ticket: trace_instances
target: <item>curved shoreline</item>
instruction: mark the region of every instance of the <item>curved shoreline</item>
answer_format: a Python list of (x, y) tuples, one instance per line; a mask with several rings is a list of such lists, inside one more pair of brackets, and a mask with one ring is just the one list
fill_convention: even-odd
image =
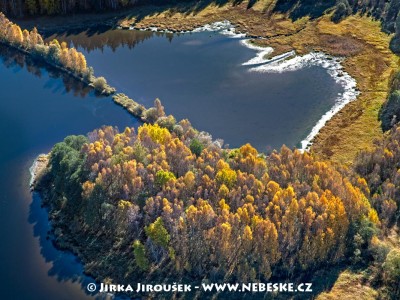
[(218, 22), (210, 23), (194, 29), (190, 31), (172, 31), (169, 29), (160, 29), (154, 26), (146, 28), (140, 28), (130, 27), (129, 30), (139, 30), (144, 31), (149, 30), (153, 32), (172, 33), (192, 33), (208, 31), (215, 32), (234, 38), (241, 39), (239, 43), (248, 48), (257, 51), (256, 56), (246, 62), (242, 63), (243, 66), (250, 66), (249, 72), (272, 73), (280, 73), (298, 70), (308, 66), (318, 66), (323, 67), (334, 80), (344, 88), (344, 92), (339, 95), (335, 100), (335, 104), (325, 113), (321, 117), (313, 127), (305, 139), (299, 142), (301, 145), (300, 151), (309, 151), (314, 139), (325, 125), (330, 120), (349, 103), (357, 99), (360, 94), (357, 88), (357, 81), (346, 72), (341, 64), (343, 58), (331, 56), (321, 52), (311, 52), (302, 56), (298, 56), (294, 50), (271, 57), (269, 57), (275, 50), (271, 47), (266, 47), (258, 46), (252, 43), (252, 39), (263, 39), (263, 37), (248, 36), (247, 33), (236, 32), (236, 27), (228, 20)]
[(349, 103), (357, 99), (360, 94), (356, 87), (357, 83), (355, 79), (350, 76), (347, 72), (343, 71), (343, 67), (341, 64), (341, 58), (335, 58), (324, 53), (320, 52), (312, 52), (302, 56), (298, 56), (293, 52), (289, 52), (266, 60), (264, 64), (251, 68), (249, 71), (265, 73), (278, 73), (294, 71), (301, 69), (308, 66), (320, 66), (327, 70), (328, 74), (339, 84), (343, 87), (344, 91), (335, 99), (335, 103), (332, 108), (328, 111), (319, 119), (305, 139), (300, 142), (301, 146), (300, 150), (305, 151), (309, 150), (312, 145), (312, 142), (319, 132), (325, 125), (328, 121)]
[[(375, 139), (382, 137), (381, 123), (378, 119), (378, 112), (383, 103), (387, 100), (389, 86), (392, 72), (398, 69), (398, 57), (389, 50), (390, 42), (392, 36), (382, 31), (382, 25), (380, 21), (367, 16), (358, 14), (349, 16), (338, 23), (332, 23), (329, 13), (314, 19), (306, 19), (292, 20), (288, 15), (271, 11), (267, 14), (259, 9), (250, 9), (244, 5), (233, 6), (229, 5), (221, 6), (209, 5), (195, 14), (186, 14), (180, 10), (171, 10), (171, 6), (165, 6), (157, 10), (155, 15), (154, 10), (145, 8), (132, 15), (121, 14), (120, 19), (115, 19), (107, 25), (128, 29), (136, 29), (141, 30), (152, 27), (153, 30), (178, 33), (189, 32), (204, 25), (223, 20), (228, 20), (233, 23), (236, 32), (247, 33), (246, 37), (256, 39), (255, 44), (260, 45), (273, 46), (276, 55), (295, 50), (298, 55), (307, 55), (311, 50), (320, 51), (330, 56), (343, 58), (342, 65), (345, 71), (357, 80), (357, 89), (360, 93), (356, 100), (347, 104), (325, 124), (314, 139), (311, 150), (315, 155), (325, 160), (351, 165), (358, 152), (371, 147)], [(89, 26), (99, 24), (97, 16), (94, 22), (89, 21), (79, 26), (74, 23), (70, 24), (64, 20), (58, 24), (62, 23), (61, 30), (65, 31), (70, 25), (84, 29)], [(48, 28), (57, 26), (53, 17), (50, 24), (48, 19), (39, 19), (39, 23), (25, 22), (29, 27), (38, 26)]]
[[(223, 35), (239, 40), (241, 45), (256, 51), (256, 56), (241, 64), (251, 68), (247, 71), (254, 72), (269, 73), (294, 71), (312, 65), (320, 66), (328, 70), (329, 75), (338, 83), (342, 85), (345, 92), (335, 99), (335, 103), (333, 107), (325, 113), (320, 118), (305, 138), (299, 142), (301, 146), (299, 149), (303, 151), (309, 150), (314, 139), (325, 125), (331, 119), (350, 102), (355, 100), (360, 93), (356, 89), (357, 82), (346, 72), (342, 71), (341, 58), (337, 58), (328, 55), (322, 52), (311, 52), (302, 56), (298, 56), (294, 50), (270, 57), (274, 50), (272, 47), (268, 47), (259, 46), (252, 42), (255, 39), (265, 40), (262, 36), (254, 37), (242, 32), (237, 32), (236, 27), (229, 20), (211, 23), (196, 28), (190, 31), (172, 31), (168, 29), (161, 29), (151, 26), (147, 28), (141, 28), (129, 27), (129, 30), (136, 30), (178, 34), (202, 32), (217, 32)], [(144, 106), (130, 99), (125, 94), (118, 94), (115, 90), (113, 98), (115, 103), (121, 105), (132, 115), (146, 122), (142, 114), (145, 109)], [(92, 86), (91, 84), (67, 69), (51, 63), (44, 59), (41, 59), (46, 63), (88, 85)], [(23, 53), (34, 57), (32, 53), (14, 45), (2, 42), (5, 45)], [(127, 108), (132, 105), (141, 107), (139, 114)], [(120, 102), (121, 97), (131, 100), (132, 104), (125, 105)], [(121, 27), (118, 28), (126, 29)]]
[[(356, 100), (359, 94), (356, 88), (357, 82), (347, 72), (343, 71), (343, 67), (341, 64), (341, 58), (335, 58), (324, 53), (311, 52), (302, 56), (298, 56), (294, 50), (268, 58), (264, 58), (274, 52), (273, 47), (263, 47), (255, 45), (251, 43), (251, 38), (241, 40), (241, 44), (257, 52), (256, 56), (241, 65), (245, 66), (260, 65), (249, 69), (250, 72), (272, 73), (277, 72), (281, 73), (285, 72), (298, 70), (308, 66), (320, 66), (327, 70), (329, 75), (344, 88), (344, 92), (336, 98), (334, 106), (321, 117), (314, 126), (311, 131), (304, 140), (300, 141), (301, 146), (300, 151), (308, 151), (310, 148), (314, 139), (329, 120), (350, 102)], [(234, 38), (241, 38), (246, 36), (246, 34), (240, 33), (236, 33), (235, 28), (229, 21), (225, 20), (224, 22), (219, 22), (204, 26), (200, 29), (193, 30), (193, 32), (206, 31), (220, 31), (221, 34), (228, 35)]]
[(180, 12), (165, 10), (156, 15), (148, 15), (144, 18), (128, 17), (118, 23), (125, 27), (133, 26), (137, 28), (145, 28), (151, 26), (156, 26), (162, 29), (192, 30), (205, 24), (223, 20), (229, 20), (238, 32), (248, 32), (247, 37), (254, 38), (256, 45), (273, 47), (276, 55), (295, 50), (298, 55), (306, 55), (312, 50), (321, 52), (334, 57), (342, 57), (343, 70), (356, 80), (360, 94), (357, 99), (348, 103), (326, 123), (315, 137), (311, 149), (314, 154), (321, 159), (343, 164), (350, 166), (359, 151), (372, 147), (374, 140), (380, 138), (383, 134), (378, 116), (379, 109), (387, 99), (389, 86), (392, 72), (398, 70), (398, 57), (389, 50), (391, 36), (383, 32), (380, 21), (364, 15), (352, 15), (344, 19), (339, 23), (332, 23), (329, 13), (317, 18), (293, 20), (287, 15), (278, 13), (265, 14), (258, 10), (247, 9), (241, 5), (221, 7), (209, 6), (196, 15), (187, 15)]

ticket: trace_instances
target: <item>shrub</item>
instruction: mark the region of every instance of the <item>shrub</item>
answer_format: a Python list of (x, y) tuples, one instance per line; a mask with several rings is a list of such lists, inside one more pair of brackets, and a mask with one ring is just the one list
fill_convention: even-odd
[(92, 84), (95, 89), (100, 92), (103, 92), (104, 90), (107, 86), (107, 82), (105, 78), (103, 77), (98, 77), (96, 78), (95, 78)]
[(173, 130), (173, 131), (178, 137), (182, 137), (184, 133), (184, 131), (181, 125), (174, 125)]
[(167, 116), (169, 117), (162, 116), (164, 117), (157, 118), (159, 119), (155, 122), (162, 127), (166, 128), (170, 131), (173, 131), (174, 127), (176, 123), (176, 122), (175, 118), (171, 115)]
[(162, 186), (166, 184), (169, 180), (174, 179), (175, 179), (175, 175), (171, 172), (161, 170), (156, 173), (155, 182), (157, 185)]
[(339, 0), (334, 13), (332, 16), (332, 21), (336, 23), (339, 22), (346, 17), (351, 14), (351, 8), (347, 0)]
[(157, 121), (158, 117), (157, 111), (155, 107), (152, 107), (148, 109), (144, 112), (144, 118), (145, 118), (147, 122), (151, 123), (155, 123)]
[(400, 90), (395, 90), (397, 91), (392, 92), (389, 97), (385, 104), (382, 107), (379, 114), (379, 118), (382, 122), (381, 126), (384, 131), (386, 131), (393, 127), (398, 121), (400, 116)]
[(47, 46), (40, 44), (36, 44), (38, 45), (35, 45), (33, 49), (34, 49), (34, 54), (39, 57), (43, 59), (48, 55), (48, 50), (49, 50)]
[(393, 291), (392, 289), (393, 294), (398, 296), (400, 293), (400, 288), (398, 283), (400, 282), (400, 250), (396, 249), (392, 249), (387, 256), (387, 257), (385, 261), (382, 266), (383, 267), (384, 275), (384, 279), (388, 284), (388, 286), (393, 286)]
[(204, 146), (197, 138), (193, 138), (191, 142), (189, 147), (190, 147), (191, 152), (197, 156), (201, 156), (200, 155), (204, 148)]

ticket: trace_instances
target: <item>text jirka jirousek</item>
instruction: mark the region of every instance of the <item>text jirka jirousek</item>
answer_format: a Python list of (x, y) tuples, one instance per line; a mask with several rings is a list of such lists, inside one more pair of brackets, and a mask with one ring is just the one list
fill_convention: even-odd
[(101, 283), (99, 291), (101, 293), (131, 293), (135, 292), (138, 293), (161, 292), (189, 292), (197, 290), (201, 290), (205, 292), (262, 292), (266, 293), (271, 292), (278, 292), (297, 293), (312, 292), (312, 283), (301, 283), (297, 284), (293, 283), (203, 283), (198, 285), (174, 283), (170, 284), (150, 284), (138, 283), (135, 285), (107, 284)]

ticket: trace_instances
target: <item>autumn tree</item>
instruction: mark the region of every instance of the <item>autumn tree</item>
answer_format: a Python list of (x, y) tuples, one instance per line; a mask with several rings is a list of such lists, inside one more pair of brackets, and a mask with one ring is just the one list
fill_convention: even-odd
[[(99, 247), (104, 256), (117, 256), (134, 270), (138, 269), (154, 279), (168, 272), (177, 276), (189, 275), (195, 278), (213, 278), (225, 281), (242, 281), (267, 280), (273, 276), (288, 278), (346, 260), (364, 259), (382, 221), (368, 200), (369, 186), (363, 178), (350, 178), (328, 163), (316, 160), (312, 155), (283, 147), (266, 158), (249, 144), (234, 150), (224, 150), (210, 142), (208, 136), (191, 130), (188, 122), (181, 122), (182, 135), (156, 124), (144, 124), (136, 130), (128, 127), (122, 133), (111, 127), (104, 127), (89, 134), (85, 143), (74, 143), (75, 139), (54, 148), (50, 165), (49, 181), (54, 184), (54, 199), (59, 199), (60, 191), (65, 199), (51, 202), (51, 213), (61, 220), (74, 220), (78, 225), (70, 231), (77, 236), (71, 238), (87, 241), (89, 237), (114, 237)], [(204, 147), (201, 152), (194, 153), (189, 146), (196, 137)], [(126, 276), (121, 273), (117, 279), (123, 281)], [(97, 260), (85, 251), (90, 260)], [(134, 251), (124, 251), (132, 245)], [(86, 243), (87, 250), (94, 246)], [(393, 191), (388, 185), (386, 193)], [(73, 204), (70, 210), (65, 204)]]

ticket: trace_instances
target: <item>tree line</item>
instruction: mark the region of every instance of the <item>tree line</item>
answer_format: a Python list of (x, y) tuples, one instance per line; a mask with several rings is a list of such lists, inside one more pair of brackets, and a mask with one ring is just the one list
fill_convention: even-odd
[[(383, 138), (377, 141), (372, 149), (361, 152), (356, 159), (354, 165), (354, 169), (358, 175), (366, 179), (368, 186), (368, 192), (371, 205), (377, 210), (381, 223), (381, 229), (385, 235), (390, 235), (394, 228), (399, 227), (400, 219), (400, 124), (393, 125), (392, 129), (387, 132)], [(370, 253), (374, 259), (373, 265), (377, 270), (376, 281), (384, 282), (387, 285), (386, 298), (391, 299), (398, 299), (400, 296), (400, 288), (398, 283), (400, 282), (400, 251), (397, 243), (397, 248), (391, 243), (384, 243), (376, 238), (371, 239)]]
[[(175, 0), (0, 0), (0, 11), (15, 17), (42, 15), (56, 15), (60, 14), (62, 15), (80, 12), (88, 12), (111, 11), (130, 7), (138, 5), (153, 4), (157, 5), (174, 4), (179, 2)], [(189, 2), (192, 0), (185, 0), (182, 2)]]
[(30, 55), (34, 58), (39, 59), (51, 65), (68, 72), (79, 79), (94, 87), (99, 92), (105, 94), (110, 94), (115, 92), (115, 89), (109, 86), (103, 77), (95, 78), (93, 68), (87, 66), (87, 63), (84, 55), (73, 47), (69, 48), (65, 42), (60, 43), (55, 39), (48, 43), (44, 42), (42, 37), (34, 27), (31, 31), (25, 29), (23, 30), (16, 24), (10, 21), (4, 14), (0, 12), (0, 42), (8, 46), (10, 46)]
[(24, 68), (32, 75), (40, 78), (43, 74), (43, 69), (49, 74), (51, 78), (59, 78), (62, 82), (64, 86), (67, 93), (71, 92), (77, 97), (85, 97), (92, 92), (92, 88), (85, 83), (75, 78), (70, 76), (66, 73), (55, 68), (54, 68), (47, 64), (36, 60), (31, 56), (27, 55), (8, 46), (0, 44), (0, 60), (6, 68), (14, 68), (16, 65), (20, 68)]
[[(312, 17), (317, 17), (321, 15), (327, 10), (334, 10), (333, 20), (337, 21), (353, 13), (359, 13), (373, 16), (374, 18), (379, 19), (383, 22), (384, 29), (390, 32), (394, 32), (398, 29), (396, 23), (400, 6), (400, 0), (326, 0), (322, 1), (306, 0), (279, 0), (273, 3), (273, 10), (280, 12), (289, 12), (292, 17), (297, 18), (308, 15)], [(179, 2), (175, 0), (0, 0), (0, 11), (13, 16), (42, 15), (46, 15), (67, 14), (77, 12), (107, 11), (125, 8), (140, 5), (152, 4), (157, 5), (175, 5)], [(258, 0), (250, 0), (247, 8), (251, 8)], [(220, 5), (230, 2), (229, 0), (217, 1)], [(237, 1), (230, 1), (235, 5), (245, 1), (242, 0)], [(182, 2), (190, 2), (190, 0), (179, 1)], [(216, 1), (203, 1), (204, 3), (211, 2)], [(270, 6), (269, 1), (266, 5)], [(200, 1), (192, 1), (195, 3)]]
[(13, 16), (38, 15), (45, 15), (66, 14), (79, 11), (94, 11), (110, 9), (112, 10), (135, 4), (138, 0), (10, 0), (0, 0), (0, 10)]
[[(306, 0), (278, 0), (273, 2), (268, 1), (264, 3), (268, 12), (276, 12), (288, 14), (292, 19), (296, 19), (306, 16), (313, 18), (318, 17), (325, 13), (332, 13), (332, 21), (338, 22), (350, 15), (358, 13), (369, 16), (381, 21), (383, 29), (389, 33), (396, 33), (391, 42), (391, 48), (395, 53), (400, 53), (400, 18), (398, 17), (400, 8), (400, 0), (326, 0), (322, 1)], [(46, 15), (63, 15), (81, 12), (87, 12), (110, 11), (143, 5), (168, 5), (172, 7), (179, 5), (180, 2), (191, 2), (191, 0), (178, 1), (174, 0), (0, 0), (0, 10), (7, 15), (15, 17)], [(237, 5), (246, 1), (242, 0), (207, 0), (203, 1), (193, 1), (193, 8), (201, 2), (202, 7), (215, 2), (219, 5), (230, 3)], [(259, 1), (257, 0), (249, 0), (246, 7), (249, 9)], [(265, 15), (268, 17), (269, 13)]]

